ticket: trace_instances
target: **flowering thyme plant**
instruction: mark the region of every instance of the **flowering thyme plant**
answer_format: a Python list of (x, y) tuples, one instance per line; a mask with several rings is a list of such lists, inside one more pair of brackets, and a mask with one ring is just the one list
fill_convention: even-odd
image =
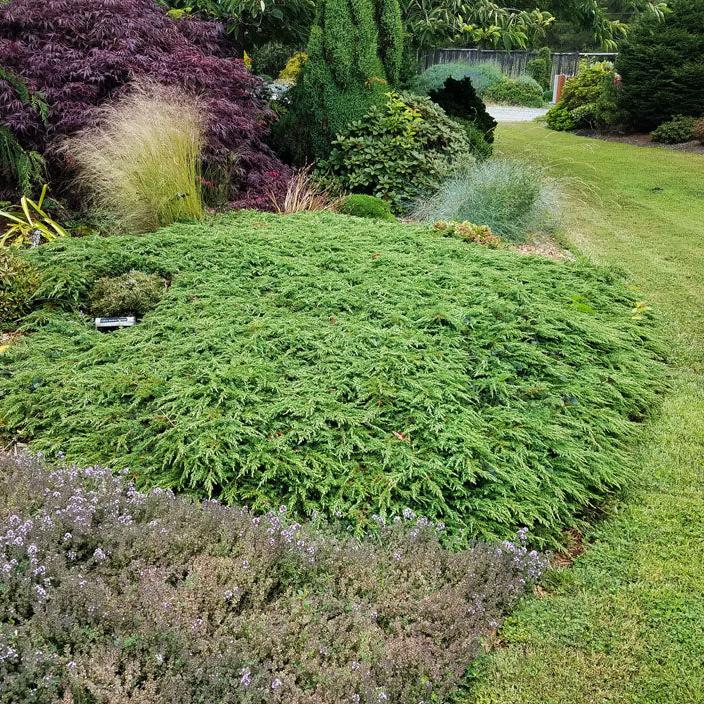
[(139, 493), (125, 475), (114, 475), (105, 468), (49, 467), (31, 457), (0, 457), (0, 687), (6, 701), (125, 701), (155, 704), (170, 702), (288, 702), (300, 704), (444, 701), (458, 683), (485, 636), (497, 627), (503, 615), (541, 573), (544, 560), (525, 546), (525, 535), (499, 545), (480, 544), (456, 553), (443, 548), (437, 537), (442, 528), (408, 511), (387, 525), (379, 518), (379, 532), (360, 541), (328, 527), (289, 521), (285, 507), (262, 516), (211, 501), (199, 504), (160, 489)]

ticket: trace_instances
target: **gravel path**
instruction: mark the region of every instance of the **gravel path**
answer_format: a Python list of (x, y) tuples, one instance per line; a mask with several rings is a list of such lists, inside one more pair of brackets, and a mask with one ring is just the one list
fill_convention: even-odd
[(543, 115), (547, 112), (547, 108), (535, 108), (508, 106), (489, 105), (486, 110), (499, 122), (528, 122), (538, 117)]

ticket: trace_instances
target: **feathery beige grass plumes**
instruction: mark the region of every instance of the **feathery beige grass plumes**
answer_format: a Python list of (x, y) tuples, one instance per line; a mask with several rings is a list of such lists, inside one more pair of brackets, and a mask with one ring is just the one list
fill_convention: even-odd
[(81, 188), (91, 197), (93, 207), (115, 218), (117, 225), (127, 231), (150, 231), (177, 221), (199, 219), (203, 213), (201, 189), (200, 156), (202, 141), (202, 123), (196, 100), (178, 91), (150, 82), (143, 82), (135, 85), (130, 93), (114, 102), (101, 108), (96, 124), (68, 140), (64, 148), (77, 165), (77, 179)]
[(328, 187), (323, 187), (315, 181), (312, 172), (312, 167), (308, 166), (296, 171), (290, 179), (287, 190), (283, 198), (272, 192), (270, 196), (275, 212), (282, 214), (290, 214), (308, 211), (333, 210), (340, 198)]

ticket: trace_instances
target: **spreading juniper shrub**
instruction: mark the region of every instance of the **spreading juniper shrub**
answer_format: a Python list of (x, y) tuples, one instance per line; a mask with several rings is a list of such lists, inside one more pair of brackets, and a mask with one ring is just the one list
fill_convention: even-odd
[(485, 637), (540, 574), (544, 559), (524, 546), (522, 539), (493, 546), (482, 543), (457, 553), (441, 548), (436, 526), (409, 512), (360, 541), (326, 526), (302, 525), (289, 520), (284, 506), (265, 515), (212, 502), (197, 504), (158, 489), (142, 494), (125, 478), (103, 468), (48, 467), (34, 458), (0, 456), (0, 688), (5, 702), (104, 702), (116, 700), (154, 704), (205, 702), (277, 702), (315, 704), (443, 701), (454, 688)]
[[(178, 224), (146, 236), (67, 238), (31, 251), (28, 256), (42, 277), (36, 299), (48, 302), (23, 320), (24, 336), (4, 353), (0, 374), (0, 432), (8, 440), (29, 441), (35, 450), (65, 453), (72, 462), (128, 467), (141, 486), (160, 486), (266, 510), (284, 504), (296, 515), (339, 513), (351, 528), (362, 531), (374, 513), (390, 517), (406, 506), (447, 526), (447, 540), (463, 544), (471, 537), (507, 537), (527, 525), (538, 541), (555, 541), (577, 514), (629, 480), (629, 443), (657, 401), (662, 375), (651, 312), (615, 273), (579, 262), (558, 263), (480, 246), (425, 226), (365, 220), (324, 212), (284, 216), (241, 211), (199, 224)], [(137, 327), (102, 336), (82, 313), (93, 284), (102, 277), (119, 277), (131, 270), (156, 273), (172, 282), (154, 309)]]

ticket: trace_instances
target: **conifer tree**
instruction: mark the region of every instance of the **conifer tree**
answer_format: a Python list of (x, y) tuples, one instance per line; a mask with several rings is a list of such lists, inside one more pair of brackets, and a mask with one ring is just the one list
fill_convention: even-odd
[(398, 84), (403, 52), (403, 28), (398, 0), (322, 0), (308, 43), (308, 58), (303, 77), (294, 93), (294, 104), (286, 129), (293, 127), (300, 141), (298, 158), (321, 158), (328, 154), (331, 142), (349, 123), (362, 117), (372, 105), (383, 103), (386, 94)]

